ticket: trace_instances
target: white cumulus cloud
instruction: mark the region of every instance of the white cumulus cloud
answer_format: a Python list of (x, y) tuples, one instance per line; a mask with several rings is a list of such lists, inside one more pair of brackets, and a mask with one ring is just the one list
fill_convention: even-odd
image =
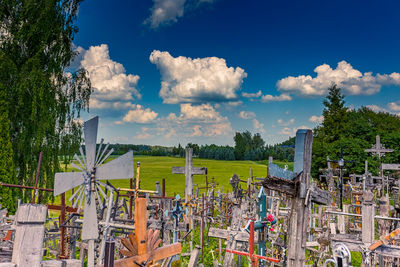
[(163, 25), (169, 25), (177, 22), (179, 18), (183, 17), (187, 11), (196, 9), (202, 5), (200, 4), (207, 3), (211, 3), (215, 1), (213, 0), (153, 0), (153, 5), (150, 10), (152, 15), (143, 22), (146, 24), (150, 24), (150, 28), (157, 28)]
[(264, 124), (259, 122), (257, 119), (253, 119), (253, 127), (255, 131), (263, 134), (265, 133)]
[(134, 136), (134, 139), (140, 139), (138, 140), (148, 139), (154, 137), (153, 135), (148, 132), (149, 130), (150, 129), (146, 127), (142, 127), (141, 130), (142, 131), (136, 134), (138, 135)]
[(340, 61), (335, 69), (333, 69), (327, 64), (323, 64), (315, 68), (316, 77), (312, 77), (311, 75), (301, 75), (296, 77), (290, 76), (282, 79), (277, 82), (278, 90), (286, 94), (295, 94), (309, 96), (321, 96), (327, 94), (327, 89), (334, 83), (344, 90), (344, 94), (351, 95), (369, 95), (374, 94), (380, 91), (383, 85), (393, 85), (400, 86), (400, 73), (382, 74), (373, 75), (372, 72), (368, 72), (362, 73), (358, 70), (353, 68), (350, 64), (345, 61)]
[(158, 119), (158, 134), (168, 136), (196, 137), (200, 136), (211, 137), (223, 135), (229, 136), (233, 134), (233, 131), (230, 122), (227, 117), (222, 116), (210, 103), (198, 105), (184, 104), (180, 104), (180, 113), (178, 117), (175, 113), (171, 113), (164, 119)]
[(317, 123), (322, 123), (324, 119), (323, 115), (320, 116), (312, 115), (309, 119), (310, 122)]
[(185, 0), (153, 0), (154, 3), (151, 9), (151, 16), (144, 23), (149, 23), (152, 28), (156, 28), (163, 24), (171, 24), (177, 22), (178, 18), (183, 16), (184, 10)]
[(248, 111), (240, 111), (239, 116), (240, 118), (244, 119), (248, 120), (246, 119), (251, 119), (256, 117), (256, 114), (254, 112)]
[(251, 93), (243, 92), (242, 95), (243, 97), (248, 98), (256, 98), (261, 97), (262, 93), (262, 91), (260, 90), (256, 93)]
[(292, 98), (289, 94), (283, 93), (279, 95), (276, 95), (276, 96), (268, 94), (264, 95), (263, 94), (261, 90), (260, 90), (256, 93), (251, 93), (243, 92), (242, 95), (243, 97), (248, 98), (251, 100), (249, 101), (259, 100), (264, 103), (278, 101), (288, 101), (292, 100)]
[(271, 95), (267, 94), (269, 95), (264, 95), (261, 97), (261, 101), (263, 102), (280, 101), (288, 101), (292, 100), (292, 98), (291, 96), (287, 94), (283, 94), (276, 96)]
[[(125, 122), (145, 123), (149, 123), (154, 122), (158, 115), (159, 114), (153, 111), (149, 109), (151, 108), (145, 108), (142, 106), (137, 104), (134, 109), (129, 110), (127, 114), (124, 116), (122, 121)], [(121, 122), (117, 122), (118, 125)]]
[(92, 46), (87, 50), (80, 48), (76, 49), (80, 52), (82, 59), (79, 65), (88, 71), (93, 91), (90, 100), (90, 108), (101, 109), (127, 109), (132, 107), (132, 101), (135, 99), (140, 99), (141, 95), (136, 87), (139, 80), (139, 75), (126, 74), (126, 71), (122, 64), (119, 63), (110, 59), (108, 46), (105, 44), (98, 46)]
[(298, 129), (309, 129), (309, 127), (302, 125), (304, 126), (296, 127), (292, 127), (294, 128), (288, 127), (284, 127), (280, 132), (280, 134), (292, 136), (296, 136), (295, 135)]
[(284, 119), (278, 119), (277, 122), (279, 125), (284, 126), (288, 126), (294, 123), (295, 121), (295, 119), (293, 118), (292, 118), (287, 121), (282, 120)]
[(399, 105), (397, 101), (397, 103), (395, 102), (390, 102), (392, 103), (388, 103), (388, 108), (393, 111), (400, 111), (400, 105)]
[(156, 65), (160, 71), (162, 76), (161, 87), (159, 94), (164, 103), (172, 104), (183, 103), (202, 103), (212, 101), (236, 101), (238, 97), (236, 91), (240, 90), (243, 80), (247, 75), (243, 69), (239, 67), (233, 68), (226, 65), (225, 59), (215, 57), (199, 58), (192, 59), (192, 58), (180, 56), (175, 58), (171, 56), (168, 52), (162, 52), (155, 49), (150, 56), (150, 62)]

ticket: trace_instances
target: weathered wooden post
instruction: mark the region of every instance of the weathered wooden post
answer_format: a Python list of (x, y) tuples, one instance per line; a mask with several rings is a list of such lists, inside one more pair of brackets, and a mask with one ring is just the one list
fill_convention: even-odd
[(373, 199), (373, 193), (370, 191), (367, 191), (363, 192), (362, 214), (362, 241), (365, 245), (369, 246), (370, 245), (374, 242), (374, 223), (375, 209), (375, 205)]
[(294, 173), (299, 174), (299, 193), (292, 199), (291, 215), (289, 225), (288, 263), (288, 267), (292, 267), (304, 266), (305, 260), (305, 256), (306, 240), (307, 236), (306, 232), (308, 220), (308, 209), (306, 200), (306, 196), (310, 187), (310, 173), (311, 167), (312, 145), (313, 138), (311, 130), (298, 130), (296, 134), (296, 143), (295, 156)]
[(14, 263), (19, 267), (27, 267), (40, 266), (42, 255), (42, 247), (43, 243), (47, 209), (45, 205), (31, 204), (23, 204), (19, 206), (16, 217), (16, 230), (13, 250), (12, 261)]

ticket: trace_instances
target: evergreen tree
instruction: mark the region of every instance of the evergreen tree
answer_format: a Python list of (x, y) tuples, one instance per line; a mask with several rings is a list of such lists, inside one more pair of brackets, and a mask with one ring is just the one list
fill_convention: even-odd
[(329, 92), (323, 102), (324, 107), (323, 114), (324, 120), (322, 124), (323, 126), (323, 134), (326, 142), (332, 142), (338, 140), (343, 134), (345, 130), (348, 119), (347, 113), (348, 109), (343, 105), (345, 105), (344, 96), (341, 92), (341, 88), (337, 87), (334, 83), (328, 90)]

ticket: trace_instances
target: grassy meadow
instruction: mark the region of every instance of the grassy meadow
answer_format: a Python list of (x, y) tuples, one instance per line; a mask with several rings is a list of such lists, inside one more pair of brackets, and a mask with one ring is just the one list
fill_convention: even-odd
[[(136, 170), (137, 162), (140, 162), (140, 173), (141, 189), (154, 190), (156, 181), (162, 182), (163, 177), (166, 181), (166, 191), (167, 195), (172, 196), (176, 194), (184, 195), (185, 182), (185, 178), (184, 174), (172, 174), (172, 166), (185, 166), (185, 158), (158, 156), (140, 156), (134, 155), (134, 168), (136, 177)], [(208, 171), (208, 179), (210, 182), (213, 177), (220, 187), (222, 186), (224, 192), (231, 191), (231, 187), (228, 181), (233, 174), (239, 175), (241, 179), (247, 180), (251, 169), (254, 177), (265, 177), (267, 173), (267, 161), (229, 161), (205, 159), (193, 158), (193, 165), (196, 167), (207, 167)], [(117, 188), (129, 187), (129, 179), (124, 180), (115, 180), (109, 181)], [(206, 175), (193, 175), (193, 183), (201, 186), (205, 185)], [(288, 163), (278, 162), (277, 164), (281, 166), (288, 164), (291, 169), (294, 163)], [(73, 171), (73, 168), (68, 168), (68, 171)], [(66, 197), (70, 196), (70, 192), (68, 192)], [(58, 202), (60, 198), (56, 198), (55, 201)], [(111, 160), (117, 156), (111, 156)]]

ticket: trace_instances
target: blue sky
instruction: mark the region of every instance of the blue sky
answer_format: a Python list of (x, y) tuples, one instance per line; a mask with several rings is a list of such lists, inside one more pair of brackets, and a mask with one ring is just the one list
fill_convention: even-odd
[(87, 68), (91, 78), (93, 89), (89, 114), (84, 113), (83, 120), (96, 115), (100, 116), (99, 136), (110, 142), (141, 144), (175, 145), (188, 143), (232, 145), (234, 132), (248, 130), (254, 133), (259, 131), (268, 145), (283, 141), (294, 134), (297, 128), (314, 127), (322, 121), (322, 101), (330, 84), (334, 82), (343, 88), (347, 104), (352, 107), (368, 106), (374, 110), (400, 114), (400, 53), (399, 20), (400, 1), (277, 1), (195, 0), (111, 1), (87, 0), (81, 4), (77, 21), (78, 31), (74, 43), (80, 53), (73, 65)]

